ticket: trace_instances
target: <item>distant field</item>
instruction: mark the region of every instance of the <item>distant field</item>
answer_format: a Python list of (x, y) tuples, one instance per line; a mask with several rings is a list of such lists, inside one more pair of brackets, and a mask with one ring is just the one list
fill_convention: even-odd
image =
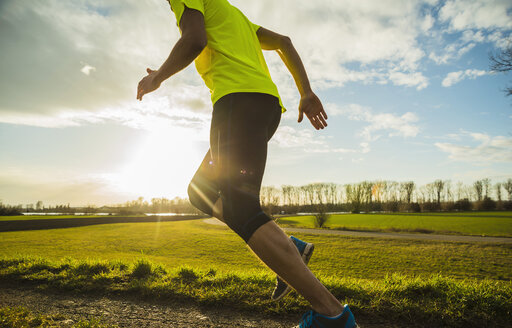
[[(334, 229), (359, 230), (382, 231), (413, 232), (449, 234), (478, 235), (512, 237), (512, 212), (463, 212), (461, 213), (432, 213), (410, 214), (406, 213), (390, 214), (337, 214), (331, 216), (324, 227)], [(283, 217), (278, 219), (279, 224), (283, 226), (314, 228), (314, 216), (292, 216), (290, 217)]]
[[(187, 266), (206, 270), (213, 268), (222, 272), (269, 272), (251, 253), (241, 239), (225, 227), (206, 224), (198, 220), (190, 221), (151, 223), (121, 223), (73, 228), (30, 231), (4, 232), (0, 233), (0, 257), (27, 256), (38, 256), (51, 260), (57, 260), (62, 258), (135, 261), (142, 256), (156, 263), (161, 263), (169, 267)], [(512, 245), (443, 242), (408, 240), (394, 240), (318, 235), (298, 235), (298, 236), (316, 244), (315, 254), (311, 262), (311, 267), (314, 272), (325, 277), (382, 278), (391, 273), (426, 276), (439, 273), (453, 278), (485, 278), (497, 280), (512, 280)]]
[[(117, 216), (97, 215), (18, 215), (16, 216), (0, 216), (0, 221), (26, 220), (50, 219), (59, 219), (80, 218), (102, 218), (115, 217)], [(132, 217), (136, 216), (137, 217), (142, 216), (140, 215), (123, 215), (123, 217)]]

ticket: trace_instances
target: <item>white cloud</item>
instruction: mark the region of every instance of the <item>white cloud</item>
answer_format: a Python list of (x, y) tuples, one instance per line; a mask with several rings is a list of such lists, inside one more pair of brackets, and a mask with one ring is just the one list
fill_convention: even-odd
[(428, 85), (428, 80), (421, 72), (417, 72), (410, 74), (406, 74), (402, 72), (392, 71), (389, 75), (390, 80), (396, 85), (415, 86), (419, 90), (426, 88)]
[(445, 87), (449, 87), (467, 78), (470, 79), (475, 79), (478, 77), (488, 74), (489, 73), (483, 70), (472, 69), (468, 69), (464, 71), (460, 71), (452, 72), (448, 73), (446, 77), (443, 79), (442, 84)]
[[(371, 108), (362, 106), (357, 104), (350, 104), (346, 106), (340, 107), (335, 104), (327, 104), (326, 106), (328, 115), (342, 115), (353, 121), (361, 121), (369, 123), (369, 125), (365, 126), (359, 134), (368, 141), (374, 141), (380, 137), (376, 132), (387, 131), (389, 137), (399, 136), (404, 137), (415, 137), (419, 132), (419, 127), (415, 124), (418, 120), (418, 118), (413, 112), (407, 112), (402, 115), (398, 115), (390, 113), (374, 113)], [(365, 148), (362, 143), (363, 149)], [(366, 147), (368, 146), (365, 142)]]
[(92, 66), (86, 64), (80, 71), (84, 74), (88, 76), (89, 76), (92, 71), (96, 71), (96, 68)]
[[(423, 6), (433, 1), (388, 0), (370, 3), (356, 0), (340, 1), (328, 0), (314, 2), (303, 0), (285, 0), (277, 2), (268, 0), (248, 2), (239, 0), (232, 3), (238, 6), (256, 23), (282, 34), (289, 35), (300, 53), (314, 88), (329, 88), (343, 86), (346, 82), (380, 83), (391, 82), (402, 86), (422, 88), (426, 85), (424, 79), (420, 79), (419, 64), (425, 54), (418, 42), (418, 37), (432, 26), (434, 18), (428, 13), (422, 11)], [(284, 88), (278, 74), (289, 75), (287, 71), (283, 70), (280, 60), (269, 64), (272, 75), (277, 81), (279, 88)], [(346, 67), (353, 64), (362, 65), (356, 69)], [(396, 72), (400, 72), (404, 77), (398, 79)], [(288, 84), (294, 88), (293, 81), (287, 80)], [(282, 15), (287, 12), (293, 12), (293, 15)], [(406, 81), (405, 75), (410, 75)]]
[[(174, 16), (165, 1), (110, 0), (104, 5), (92, 0), (63, 1), (51, 0), (35, 3), (7, 0), (2, 2), (0, 38), (2, 53), (0, 87), (0, 121), (49, 126), (66, 126), (101, 120), (108, 108), (133, 107), (136, 84), (145, 73), (145, 67), (157, 68), (167, 56), (179, 35)], [(349, 82), (368, 84), (390, 84), (422, 90), (429, 85), (428, 76), (420, 70), (426, 53), (437, 63), (445, 63), (466, 53), (483, 40), (504, 43), (505, 31), (497, 30), (482, 34), (479, 29), (490, 27), (509, 28), (510, 24), (506, 1), (493, 1), (478, 3), (451, 0), (441, 6), (442, 21), (464, 32), (462, 41), (438, 51), (439, 39), (428, 46), (422, 41), (425, 36), (437, 33), (436, 8), (438, 2), (431, 0), (388, 0), (373, 2), (354, 0), (341, 1), (325, 0), (314, 2), (303, 0), (285, 0), (277, 2), (269, 0), (251, 1), (233, 0), (233, 4), (237, 6), (255, 23), (291, 37), (302, 58), (315, 89), (328, 89), (342, 86)], [(163, 84), (157, 95), (174, 98), (183, 84), (195, 86), (205, 90), (198, 97), (182, 104), (188, 111), (196, 112), (198, 107), (211, 110), (206, 89), (192, 66)], [(274, 53), (266, 52), (269, 67), (287, 107), (296, 107), (298, 100), (294, 82), (280, 58)], [(23, 81), (23, 85), (11, 83), (6, 77), (15, 75)], [(477, 14), (477, 19), (472, 23), (468, 17), (473, 9)]]
[(452, 43), (446, 46), (441, 52), (442, 54), (438, 55), (435, 51), (429, 54), (429, 58), (437, 64), (447, 64), (451, 61), (456, 60), (460, 58), (465, 54), (475, 47), (476, 43), (466, 43), (465, 41), (459, 42)]
[(271, 139), (270, 144), (276, 145), (281, 148), (300, 148), (304, 153), (325, 154), (330, 154), (343, 153), (341, 154), (368, 153), (370, 150), (370, 146), (367, 142), (360, 143), (360, 149), (346, 148), (335, 146), (329, 143), (327, 139), (323, 136), (315, 134), (315, 132), (309, 129), (299, 129), (289, 126), (284, 125), (279, 127), (275, 134)]
[[(2, 2), (0, 14), (0, 46), (2, 53), (0, 87), (0, 121), (43, 126), (63, 126), (81, 124), (85, 122), (70, 117), (101, 115), (108, 108), (131, 107), (136, 103), (135, 96), (138, 81), (144, 76), (146, 67), (157, 68), (167, 56), (180, 33), (173, 25), (175, 20), (166, 3), (160, 0), (136, 1), (113, 0), (101, 5), (97, 1), (83, 0), (70, 2), (53, 0), (29, 4), (24, 2), (9, 0)], [(158, 93), (176, 96), (180, 84), (197, 85), (203, 84), (193, 71), (186, 70), (164, 84)], [(15, 75), (22, 83), (12, 83), (12, 79), (6, 77)], [(190, 103), (190, 110), (194, 111), (198, 104)]]
[(312, 146), (315, 147), (324, 143), (324, 138), (321, 136), (314, 136), (312, 131), (307, 129), (303, 129), (299, 130), (293, 127), (292, 126), (280, 126), (272, 138), (270, 142), (271, 143), (283, 148), (302, 147), (308, 147)]
[(457, 161), (481, 163), (487, 163), (512, 162), (512, 137), (496, 136), (493, 137), (483, 133), (466, 133), (462, 134), (467, 137), (469, 136), (477, 145), (460, 145), (449, 143), (435, 143), (435, 146), (439, 148), (440, 150), (449, 154), (449, 158)]
[(507, 0), (488, 0), (484, 1), (466, 0), (453, 0), (446, 2), (439, 12), (439, 17), (441, 21), (448, 22), (450, 26), (453, 30), (463, 30), (475, 28), (478, 29), (501, 28), (512, 28), (512, 15), (509, 14), (512, 7), (512, 3)]

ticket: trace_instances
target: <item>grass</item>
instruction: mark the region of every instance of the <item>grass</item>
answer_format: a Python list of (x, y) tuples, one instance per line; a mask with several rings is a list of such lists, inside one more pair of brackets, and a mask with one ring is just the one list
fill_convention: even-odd
[(80, 218), (98, 218), (121, 217), (143, 217), (146, 215), (111, 215), (113, 216), (107, 215), (19, 215), (15, 216), (0, 216), (0, 221), (4, 221), (25, 220), (31, 220), (54, 219), (59, 219)]
[[(41, 289), (64, 290), (86, 293), (98, 291), (129, 295), (136, 294), (152, 300), (184, 300), (212, 306), (271, 313), (299, 313), (307, 309), (307, 303), (295, 294), (279, 302), (272, 302), (269, 297), (274, 285), (274, 277), (265, 272), (255, 273), (220, 273), (213, 269), (201, 270), (188, 267), (168, 268), (141, 258), (133, 263), (114, 261), (69, 260), (55, 261), (26, 257), (22, 258), (5, 258), (0, 260), (0, 281), (32, 283)], [(323, 283), (341, 300), (350, 304), (357, 316), (365, 321), (396, 322), (407, 323), (409, 327), (447, 326), (452, 327), (507, 327), (512, 310), (512, 282), (500, 282), (492, 280), (459, 280), (438, 275), (422, 278), (393, 274), (380, 279), (365, 279), (330, 277), (320, 277)]]
[[(478, 235), (508, 237), (512, 237), (512, 212), (463, 212), (459, 213), (431, 213), (411, 214), (407, 213), (389, 214), (336, 214), (331, 216), (325, 225), (325, 228), (347, 230), (351, 230), (397, 232), (412, 232), (467, 235)], [(296, 227), (314, 228), (314, 216), (293, 216), (279, 218), (278, 222), (283, 226)]]
[[(66, 318), (59, 314), (45, 315), (47, 314), (36, 314), (24, 307), (0, 307), (0, 327), (5, 328), (54, 328), (61, 327)], [(115, 326), (105, 324), (99, 319), (94, 318), (90, 320), (82, 319), (70, 327), (74, 328), (114, 328)]]
[[(2, 232), (0, 240), (0, 256), (10, 257), (15, 255), (43, 257), (49, 260), (57, 260), (67, 257), (78, 259), (118, 260), (131, 262), (137, 259), (143, 254), (150, 261), (172, 267), (187, 266), (207, 270), (211, 268), (223, 272), (268, 270), (256, 258), (241, 239), (227, 228), (208, 224), (196, 220), (192, 221), (149, 223), (111, 224), (73, 228), (30, 231)], [(316, 247), (310, 266), (315, 273), (327, 276), (337, 276), (373, 278), (382, 278), (392, 273), (427, 276), (438, 273), (455, 278), (484, 278), (498, 280), (512, 280), (512, 244), (461, 243), (449, 242), (348, 237), (331, 235), (311, 235), (297, 234), (298, 237), (315, 243)]]
[[(30, 283), (42, 289), (68, 290), (85, 293), (96, 291), (140, 295), (153, 299), (170, 300), (185, 300), (213, 306), (224, 306), (242, 310), (298, 314), (307, 309), (306, 301), (294, 295), (274, 304), (269, 299), (275, 281), (274, 275), (256, 259), (241, 239), (226, 227), (211, 225), (196, 220), (192, 221), (114, 224), (109, 224), (74, 228), (8, 232), (0, 233), (0, 280), (9, 283)], [(447, 326), (452, 327), (510, 327), (508, 320), (512, 313), (512, 245), (348, 237), (332, 235), (296, 234), (300, 238), (315, 243), (315, 253), (310, 263), (311, 269), (339, 299), (350, 304), (358, 317), (369, 322), (398, 322), (409, 327)]]

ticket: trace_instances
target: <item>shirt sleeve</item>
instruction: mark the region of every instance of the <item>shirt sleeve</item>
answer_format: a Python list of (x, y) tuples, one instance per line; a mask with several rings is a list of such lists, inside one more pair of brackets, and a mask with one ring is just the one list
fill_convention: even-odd
[(257, 31), (260, 27), (261, 26), (253, 23), (254, 22), (249, 21), (251, 26), (251, 27), (256, 34)]
[(169, 3), (170, 1), (171, 8), (174, 13), (176, 17), (177, 25), (179, 28), (181, 19), (185, 8), (185, 6), (190, 9), (194, 9), (200, 11), (203, 15), (204, 16), (205, 15), (204, 11), (204, 7), (203, 0), (170, 0)]

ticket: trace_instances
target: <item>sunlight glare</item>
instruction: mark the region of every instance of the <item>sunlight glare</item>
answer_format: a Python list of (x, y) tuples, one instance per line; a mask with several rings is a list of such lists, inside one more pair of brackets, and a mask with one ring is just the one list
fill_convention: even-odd
[(187, 186), (200, 163), (207, 149), (200, 149), (197, 134), (191, 129), (166, 125), (158, 127), (148, 133), (146, 137), (134, 150), (132, 159), (116, 174), (115, 184), (118, 191), (132, 193), (138, 196), (142, 196), (148, 201), (155, 197), (165, 197), (171, 199), (177, 196), (187, 197)]

